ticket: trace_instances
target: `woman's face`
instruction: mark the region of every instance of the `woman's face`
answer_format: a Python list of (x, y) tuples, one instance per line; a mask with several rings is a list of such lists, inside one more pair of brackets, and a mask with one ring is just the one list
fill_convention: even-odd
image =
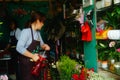
[(44, 24), (44, 23), (38, 20), (37, 20), (36, 24), (37, 28), (37, 30), (41, 30), (41, 29)]
[(13, 31), (15, 28), (15, 24), (13, 23), (11, 23), (10, 27)]

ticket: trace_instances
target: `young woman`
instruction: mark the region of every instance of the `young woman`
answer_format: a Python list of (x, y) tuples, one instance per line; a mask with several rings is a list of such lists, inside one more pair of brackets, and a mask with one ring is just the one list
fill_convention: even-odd
[(19, 78), (20, 74), (19, 76), (18, 62), (17, 59), (18, 61), (18, 52), (16, 50), (16, 46), (21, 33), (20, 27), (19, 29), (17, 23), (15, 20), (11, 20), (9, 25), (10, 29), (10, 35), (9, 42), (4, 50), (7, 51), (8, 51), (12, 54), (9, 55), (11, 55), (11, 59), (10, 64), (13, 69), (11, 72), (16, 74), (16, 80), (20, 80), (20, 76)]
[[(30, 25), (30, 27), (23, 29), (21, 33), (20, 39), (18, 41), (16, 49), (21, 55), (22, 56), (19, 56), (20, 67), (22, 78), (22, 80), (37, 80), (31, 73), (32, 67), (33, 69), (34, 64), (39, 58), (38, 53), (35, 53), (35, 50), (39, 50), (37, 49), (42, 48), (44, 50), (50, 50), (50, 47), (46, 44), (44, 43), (40, 34), (40, 31), (38, 30), (42, 30), (41, 29), (44, 24), (45, 19), (45, 15), (43, 13), (39, 12), (33, 12), (31, 16)], [(32, 59), (33, 61), (33, 62), (29, 60)]]

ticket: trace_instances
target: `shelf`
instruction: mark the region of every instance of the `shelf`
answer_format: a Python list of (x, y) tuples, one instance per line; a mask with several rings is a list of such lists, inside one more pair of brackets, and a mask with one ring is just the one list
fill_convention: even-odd
[(107, 68), (101, 68), (101, 69), (112, 73), (120, 76), (120, 68), (114, 68), (114, 70), (111, 70)]
[(107, 6), (109, 7), (105, 7), (98, 9), (96, 9), (96, 13), (97, 12), (101, 11), (99, 12), (104, 11), (105, 11), (111, 8), (111, 6)]

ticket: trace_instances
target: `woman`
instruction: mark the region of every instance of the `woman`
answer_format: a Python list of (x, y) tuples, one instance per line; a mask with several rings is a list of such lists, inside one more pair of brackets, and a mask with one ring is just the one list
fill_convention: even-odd
[[(40, 31), (43, 25), (44, 25), (45, 17), (43, 13), (39, 12), (33, 12), (31, 16), (30, 25), (31, 26), (22, 30), (20, 38), (17, 44), (16, 50), (22, 55), (19, 58), (20, 66), (21, 70), (22, 80), (36, 80), (31, 73), (32, 67), (33, 69), (34, 64), (39, 58), (38, 53), (34, 53), (37, 52), (35, 51), (41, 48), (44, 50), (50, 50), (50, 47), (46, 44), (44, 43), (40, 34), (39, 29)], [(33, 61), (33, 62), (29, 60), (32, 59)]]
[(9, 23), (10, 31), (10, 35), (9, 42), (4, 50), (4, 51), (8, 51), (12, 54), (9, 55), (11, 55), (11, 59), (10, 64), (11, 62), (11, 67), (14, 69), (10, 71), (14, 73), (15, 71), (16, 74), (16, 80), (20, 80), (20, 78), (18, 66), (18, 52), (16, 50), (16, 45), (21, 33), (20, 27), (19, 29), (17, 23), (15, 20), (11, 20), (10, 25)]
[(21, 30), (19, 29), (15, 20), (12, 20), (9, 25), (11, 31), (10, 32), (10, 37), (9, 42), (5, 49), (6, 50), (12, 47), (13, 49), (15, 47), (20, 36)]

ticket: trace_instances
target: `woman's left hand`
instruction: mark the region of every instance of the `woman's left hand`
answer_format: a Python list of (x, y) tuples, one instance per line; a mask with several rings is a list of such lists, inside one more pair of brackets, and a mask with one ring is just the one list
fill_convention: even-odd
[(47, 51), (50, 50), (50, 46), (46, 44), (44, 44), (43, 43), (42, 48)]

